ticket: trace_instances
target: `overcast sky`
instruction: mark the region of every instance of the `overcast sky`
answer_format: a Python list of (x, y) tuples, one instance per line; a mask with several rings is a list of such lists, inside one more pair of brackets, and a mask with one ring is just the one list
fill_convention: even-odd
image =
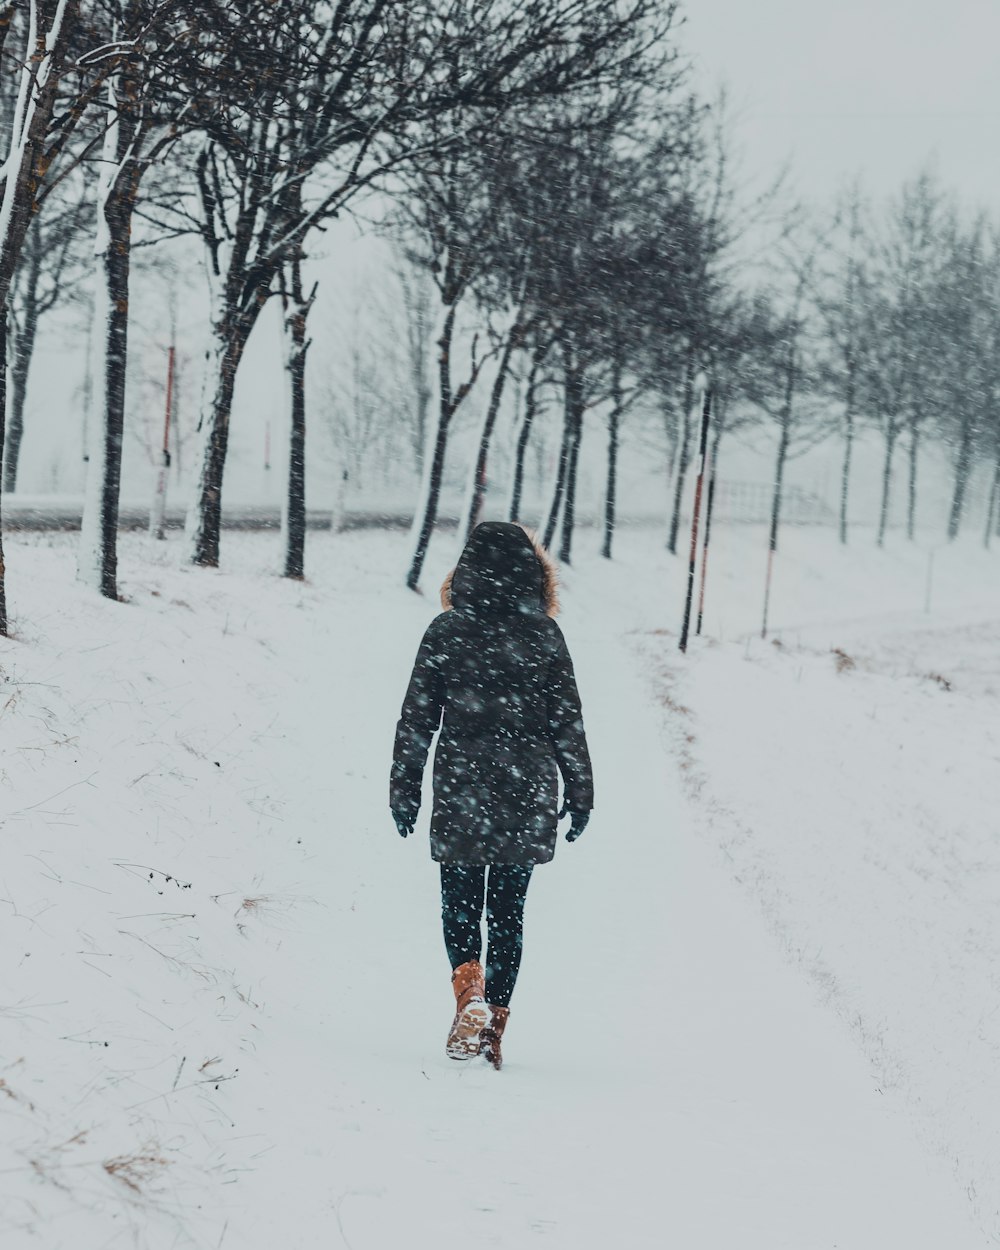
[(737, 137), (745, 149), (745, 173), (754, 176), (769, 175), (790, 160), (794, 186), (805, 198), (826, 197), (852, 174), (861, 172), (873, 193), (891, 192), (931, 157), (941, 176), (972, 206), (989, 206), (1000, 212), (1000, 0), (687, 0), (683, 42), (698, 65), (699, 84), (704, 93), (724, 84), (730, 89)]

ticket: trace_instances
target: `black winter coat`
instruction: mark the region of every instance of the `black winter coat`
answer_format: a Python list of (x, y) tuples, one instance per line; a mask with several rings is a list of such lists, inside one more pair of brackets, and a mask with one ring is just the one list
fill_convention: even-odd
[(467, 864), (539, 864), (553, 859), (557, 834), (558, 770), (562, 773), (565, 799), (571, 810), (588, 811), (593, 807), (592, 773), (573, 667), (563, 635), (552, 618), (557, 610), (554, 572), (547, 555), (519, 525), (486, 522), (476, 528), (441, 596), (447, 610), (432, 621), (421, 643), (397, 727), (390, 787), (391, 808), (419, 808), (422, 776), (433, 734), (441, 730), (434, 761), (434, 802), (431, 826), (431, 854), (436, 861)]

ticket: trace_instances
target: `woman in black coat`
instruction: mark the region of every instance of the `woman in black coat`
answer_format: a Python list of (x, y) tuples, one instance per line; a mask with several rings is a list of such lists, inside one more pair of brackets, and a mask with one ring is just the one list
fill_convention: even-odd
[[(559, 816), (571, 814), (570, 842), (583, 832), (593, 804), (592, 773), (573, 668), (564, 637), (553, 619), (558, 611), (555, 570), (545, 550), (520, 525), (490, 522), (477, 526), (441, 592), (444, 612), (431, 622), (421, 643), (397, 728), (390, 786), (390, 807), (401, 836), (411, 833), (420, 805), (422, 775), (433, 734), (441, 730), (435, 754), (431, 852), (441, 866), (442, 913), (457, 1010), (447, 1041), (447, 1054), (459, 1060), (483, 1053), (497, 1069), (501, 1064), (500, 1044), (521, 957), (523, 906), (533, 867), (553, 859)], [(486, 965), (482, 965), (481, 919), (485, 905), (488, 933)], [(558, 810), (558, 772), (564, 781), (563, 810)]]

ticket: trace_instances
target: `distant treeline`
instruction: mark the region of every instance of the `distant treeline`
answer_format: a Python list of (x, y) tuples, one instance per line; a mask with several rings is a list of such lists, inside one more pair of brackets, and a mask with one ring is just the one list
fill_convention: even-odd
[[(676, 551), (683, 491), (693, 462), (695, 379), (704, 372), (713, 393), (713, 454), (728, 431), (768, 422), (778, 437), (772, 522), (777, 533), (787, 459), (824, 438), (844, 439), (840, 534), (847, 541), (852, 453), (860, 427), (875, 425), (884, 436), (883, 540), (897, 450), (906, 450), (909, 530), (914, 531), (920, 445), (934, 439), (951, 449), (955, 479), (948, 534), (958, 534), (974, 464), (986, 459), (993, 470), (989, 528), (1000, 513), (1000, 390), (998, 356), (1000, 248), (994, 223), (964, 218), (942, 187), (923, 175), (877, 211), (855, 187), (824, 215), (787, 208), (779, 185), (747, 203), (735, 180), (724, 107), (697, 99), (678, 32), (678, 6), (658, 0), (406, 0), (281, 0), (15, 0), (0, 7), (0, 111), (4, 157), (0, 211), (0, 414), (6, 414), (3, 489), (16, 490), (29, 372), (40, 318), (91, 288), (88, 477), (79, 559), (80, 579), (108, 597), (117, 598), (116, 536), (126, 405), (132, 248), (188, 235), (200, 242), (211, 281), (208, 374), (199, 416), (196, 484), (186, 528), (192, 563), (218, 565), (224, 476), (236, 378), (255, 324), (271, 300), (282, 308), (290, 413), (284, 515), (286, 575), (301, 578), (305, 565), (306, 370), (316, 289), (309, 253), (329, 220), (378, 200), (378, 225), (402, 256), (409, 402), (374, 412), (357, 387), (345, 440), (373, 421), (393, 424), (381, 454), (413, 454), (423, 478), (406, 578), (416, 588), (436, 518), (453, 420), (478, 382), (486, 392), (459, 523), (467, 531), (481, 514), (491, 447), (510, 377), (521, 379), (513, 472), (504, 513), (519, 517), (527, 453), (542, 403), (561, 409), (560, 446), (541, 529), (564, 561), (571, 561), (581, 439), (598, 419), (607, 443), (604, 554), (613, 555), (619, 439), (631, 412), (657, 413), (669, 449), (662, 468), (674, 495), (667, 543)], [(7, 628), (0, 550), (0, 631)]]

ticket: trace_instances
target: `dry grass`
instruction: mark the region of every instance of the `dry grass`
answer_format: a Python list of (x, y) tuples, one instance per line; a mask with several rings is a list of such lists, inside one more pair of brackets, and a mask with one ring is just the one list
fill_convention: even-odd
[(834, 659), (836, 671), (841, 674), (847, 672), (852, 671), (857, 668), (856, 660), (840, 648), (833, 648), (832, 652)]
[(250, 896), (243, 899), (238, 909), (236, 914), (258, 915), (265, 910), (276, 901), (273, 896), (265, 895), (258, 896)]
[(951, 680), (938, 673), (931, 672), (925, 675), (926, 679), (935, 683), (944, 691), (950, 692), (954, 689)]
[(120, 1182), (136, 1193), (142, 1193), (143, 1187), (169, 1166), (168, 1161), (156, 1152), (154, 1148), (147, 1147), (145, 1152), (120, 1156), (105, 1161), (102, 1165), (107, 1174)]

